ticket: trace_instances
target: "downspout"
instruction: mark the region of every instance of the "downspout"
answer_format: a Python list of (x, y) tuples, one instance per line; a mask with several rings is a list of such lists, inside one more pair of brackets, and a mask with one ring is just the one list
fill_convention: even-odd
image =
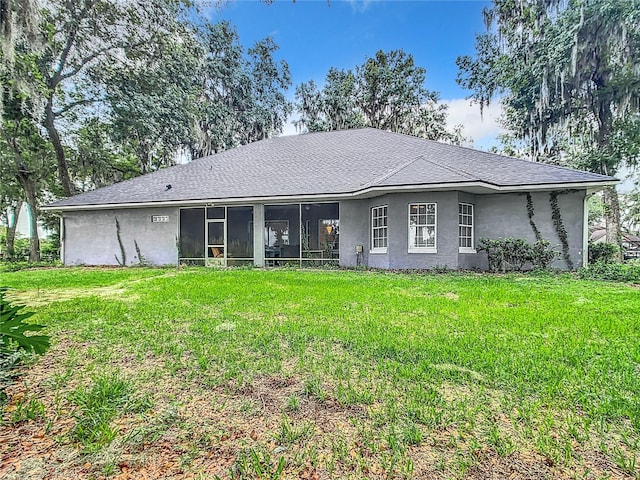
[(65, 265), (65, 230), (64, 215), (65, 214), (61, 213), (60, 218), (60, 258), (62, 265)]
[(588, 201), (590, 197), (594, 195), (595, 192), (587, 190), (585, 190), (585, 196), (583, 202), (583, 223), (582, 262), (582, 266), (585, 267), (588, 265), (588, 243), (589, 239), (588, 220), (588, 216), (589, 210)]

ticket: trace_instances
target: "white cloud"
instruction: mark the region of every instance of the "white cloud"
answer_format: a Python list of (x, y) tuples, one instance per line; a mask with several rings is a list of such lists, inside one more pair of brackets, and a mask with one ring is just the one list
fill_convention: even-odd
[(299, 116), (295, 110), (292, 114), (290, 114), (285, 123), (283, 128), (283, 132), (278, 136), (286, 136), (295, 135), (299, 133), (293, 123)]
[(478, 104), (471, 105), (470, 100), (464, 99), (442, 100), (442, 103), (448, 105), (448, 119), (447, 121), (449, 128), (459, 124), (463, 126), (463, 136), (469, 140), (468, 144), (477, 148), (487, 149), (498, 144), (498, 135), (506, 132), (498, 122), (499, 118), (502, 114), (502, 106), (500, 102), (495, 102), (484, 108), (482, 117), (480, 113), (480, 108)]
[(352, 11), (354, 14), (363, 13), (368, 9), (372, 1), (373, 0), (348, 0), (351, 7)]

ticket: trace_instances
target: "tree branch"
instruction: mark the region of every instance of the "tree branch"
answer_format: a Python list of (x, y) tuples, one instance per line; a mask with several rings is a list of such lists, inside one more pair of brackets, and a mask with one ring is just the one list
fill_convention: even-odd
[(103, 99), (95, 98), (93, 99), (85, 99), (74, 102), (68, 104), (63, 108), (57, 111), (53, 112), (54, 117), (59, 117), (63, 115), (68, 111), (78, 106), (82, 105), (86, 105), (99, 102)]

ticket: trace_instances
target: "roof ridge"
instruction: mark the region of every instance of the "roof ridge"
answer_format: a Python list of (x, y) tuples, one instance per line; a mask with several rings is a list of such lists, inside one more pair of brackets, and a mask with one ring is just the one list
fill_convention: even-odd
[(423, 158), (423, 155), (419, 155), (419, 156), (404, 163), (384, 174), (379, 177), (377, 177), (371, 181), (363, 184), (361, 184), (361, 188), (367, 188), (376, 185), (394, 175), (398, 173), (409, 166), (414, 163), (421, 158)]
[(444, 164), (434, 160), (426, 160), (438, 166), (451, 171), (462, 175), (467, 177), (471, 180), (480, 180), (488, 183), (492, 183), (485, 180), (479, 177), (477, 177), (466, 171), (462, 169), (457, 168), (447, 164)]

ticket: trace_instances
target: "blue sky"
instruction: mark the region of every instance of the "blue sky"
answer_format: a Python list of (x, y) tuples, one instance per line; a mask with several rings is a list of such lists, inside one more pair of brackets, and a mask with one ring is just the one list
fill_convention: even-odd
[[(321, 84), (330, 67), (353, 68), (380, 50), (402, 49), (413, 55), (416, 63), (427, 70), (426, 88), (440, 92), (442, 100), (450, 105), (450, 120), (452, 124), (464, 123), (466, 136), (472, 138), (474, 147), (486, 148), (494, 144), (498, 128), (495, 121), (500, 108), (491, 109), (481, 120), (477, 106), (470, 107), (465, 98), (469, 93), (456, 84), (457, 67), (454, 62), (459, 55), (473, 55), (476, 34), (484, 30), (482, 11), (488, 1), (407, 1), (333, 0), (329, 3), (323, 0), (304, 1), (277, 0), (271, 5), (249, 0), (237, 0), (226, 3), (222, 8), (209, 10), (211, 20), (228, 20), (237, 28), (242, 44), (248, 46), (258, 39), (271, 35), (280, 47), (278, 58), (287, 60), (292, 75), (293, 85), (289, 93), (292, 99), (295, 86), (304, 81), (313, 80)], [(294, 133), (293, 126), (287, 125), (284, 133)]]

